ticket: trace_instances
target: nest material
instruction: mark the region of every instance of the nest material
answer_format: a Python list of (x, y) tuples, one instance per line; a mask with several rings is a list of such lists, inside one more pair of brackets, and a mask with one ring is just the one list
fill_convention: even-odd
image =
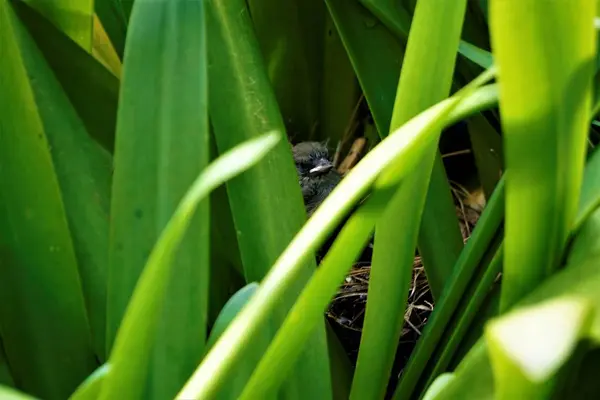
[[(354, 359), (358, 350), (366, 306), (371, 267), (370, 261), (360, 261), (355, 264), (332, 301), (327, 312), (328, 319), (336, 324), (338, 333), (346, 336), (345, 345), (347, 352)], [(400, 339), (400, 347), (405, 343), (404, 358), (407, 358), (419, 337), (424, 326), (433, 310), (434, 304), (429, 288), (424, 268), (420, 257), (416, 256), (413, 263), (413, 271), (404, 318), (405, 322)], [(457, 213), (464, 242), (468, 240), (484, 206), (483, 194), (479, 191), (470, 194), (465, 188), (453, 183), (452, 188)], [(350, 166), (356, 163), (356, 159), (354, 155)]]
[[(334, 298), (327, 313), (328, 317), (344, 328), (360, 332), (362, 328), (367, 298), (368, 285), (370, 277), (370, 262), (361, 261), (355, 264)], [(423, 265), (420, 257), (416, 256), (413, 262), (413, 274), (408, 296), (408, 304), (405, 314), (405, 322), (401, 338), (410, 333), (415, 333), (417, 337), (421, 335), (421, 330), (433, 309), (433, 302)], [(468, 239), (479, 217), (479, 211), (459, 200), (456, 209), (464, 241)]]

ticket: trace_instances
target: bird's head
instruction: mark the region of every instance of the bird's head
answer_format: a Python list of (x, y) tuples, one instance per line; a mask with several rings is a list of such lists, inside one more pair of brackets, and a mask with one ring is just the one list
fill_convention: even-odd
[(333, 169), (333, 164), (329, 157), (329, 153), (327, 147), (323, 144), (319, 142), (301, 142), (293, 146), (293, 155), (299, 177), (315, 177), (327, 174), (329, 172)]
[(301, 142), (292, 147), (293, 155), (304, 200), (308, 214), (311, 215), (314, 211), (331, 192), (339, 182), (341, 178), (340, 174), (334, 169), (333, 163), (330, 159), (328, 150), (325, 144), (318, 142)]

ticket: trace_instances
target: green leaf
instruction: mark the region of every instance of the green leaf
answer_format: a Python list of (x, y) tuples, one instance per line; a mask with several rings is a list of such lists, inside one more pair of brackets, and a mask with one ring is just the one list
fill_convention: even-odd
[(212, 328), (206, 347), (208, 351), (225, 330), (226, 328), (254, 294), (259, 285), (255, 282), (253, 282), (248, 284), (236, 292), (223, 307)]
[(4, 385), (14, 387), (14, 380), (11, 375), (9, 367), (7, 363), (7, 359), (3, 343), (0, 337), (0, 385)]
[(94, 0), (64, 0), (57, 2), (42, 0), (23, 0), (37, 10), (47, 18), (57, 27), (85, 50), (91, 53), (92, 43)]
[(385, 27), (377, 22), (376, 18), (355, 1), (331, 0), (326, 1), (330, 14), (348, 54), (368, 104), (376, 126), (379, 132), (389, 132), (396, 86), (397, 86), (403, 54), (403, 48), (398, 41)]
[(490, 68), (494, 64), (494, 60), (492, 54), (480, 48), (461, 39), (458, 48), (459, 53), (476, 64), (484, 68)]
[(598, 206), (600, 206), (600, 151), (594, 151), (589, 160), (585, 169), (583, 179), (577, 216), (575, 221), (573, 230), (576, 231)]
[(534, 306), (518, 309), (488, 323), (484, 331), (494, 375), (496, 395), (498, 399), (533, 398), (546, 398), (554, 385), (554, 379), (551, 379), (570, 356), (580, 338), (587, 333), (592, 314), (590, 304), (585, 299), (566, 297), (546, 301)]
[[(79, 267), (79, 272), (84, 293), (96, 356), (103, 361), (105, 357), (107, 263), (109, 224), (110, 190), (112, 174), (112, 157), (88, 135), (85, 127), (59, 83), (28, 35), (22, 35), (19, 41), (24, 63), (30, 82), (34, 82), (32, 87), (39, 114), (44, 127), (57, 176), (68, 222)], [(57, 108), (63, 112), (57, 113)]]
[(35, 398), (11, 388), (0, 386), (0, 397), (4, 400), (35, 400)]
[[(219, 399), (237, 399), (251, 375), (255, 366), (260, 360), (264, 353), (263, 349), (268, 345), (270, 338), (270, 331), (264, 330), (253, 343), (252, 348), (247, 356), (237, 366), (236, 373), (228, 383), (228, 385), (219, 392)], [(241, 310), (247, 303), (254, 294), (259, 285), (254, 282), (247, 285), (234, 294), (225, 305), (215, 322), (207, 343), (207, 349), (210, 349)]]
[(328, 141), (334, 144), (339, 143), (353, 126), (357, 104), (360, 100), (359, 95), (360, 90), (353, 67), (331, 17), (328, 12), (326, 17), (322, 79), (320, 94), (320, 113), (318, 129), (310, 140)]
[[(272, 130), (284, 132), (284, 125), (251, 22), (243, 0), (213, 0), (208, 3), (209, 53), (210, 64), (209, 77), (211, 84), (219, 89), (209, 91), (211, 122), (214, 127), (216, 146), (221, 153), (262, 132)], [(246, 282), (262, 281), (270, 268), (306, 220), (301, 193), (289, 143), (283, 141), (266, 158), (265, 162), (256, 166), (227, 184), (228, 195), (237, 236)], [(303, 357), (297, 362), (293, 375), (282, 389), (282, 397), (292, 397), (296, 393), (302, 393), (308, 397), (331, 393), (324, 324), (314, 334), (310, 342), (303, 347), (304, 351)], [(276, 329), (314, 267), (314, 260), (306, 260), (299, 278), (288, 291), (278, 298), (278, 309), (270, 318), (271, 333)], [(229, 379), (218, 382), (223, 385)]]
[(332, 384), (332, 398), (335, 400), (345, 400), (349, 398), (352, 379), (354, 370), (351, 364), (345, 349), (328, 321), (326, 326), (327, 332), (329, 356), (331, 368)]
[(96, 400), (100, 393), (103, 384), (106, 377), (110, 371), (110, 364), (104, 364), (99, 367), (89, 376), (84, 380), (73, 394), (69, 398), (69, 400)]
[(320, 105), (319, 101), (324, 52), (323, 39), (325, 21), (325, 8), (321, 0), (292, 0), (284, 2), (276, 0), (247, 0), (248, 8), (272, 86), (288, 132), (296, 140), (302, 139), (306, 140), (317, 127), (319, 120)]
[(119, 0), (94, 0), (94, 6), (95, 12), (98, 16), (118, 56), (122, 61), (124, 53), (126, 33), (127, 29), (127, 20)]
[[(184, 243), (186, 232), (192, 224), (194, 215), (199, 205), (214, 189), (252, 166), (264, 157), (280, 140), (280, 135), (276, 133), (269, 133), (239, 145), (221, 156), (202, 171), (180, 202), (160, 235), (156, 244), (153, 248), (135, 289), (119, 330), (110, 359), (111, 372), (106, 376), (99, 399), (112, 399), (123, 396), (129, 399), (141, 398), (144, 388), (145, 366), (150, 357), (152, 343), (159, 332), (160, 320), (165, 317), (161, 311), (173, 275), (171, 271), (179, 246)], [(143, 7), (143, 0), (138, 0), (135, 7)], [(133, 28), (135, 26), (135, 18), (142, 14), (134, 14)]]
[(119, 87), (119, 82), (108, 70), (89, 54), (57, 29), (41, 15), (22, 2), (16, 1), (15, 10), (27, 28), (64, 90), (83, 122), (89, 134), (106, 149), (113, 152)]
[[(412, 17), (405, 7), (396, 1), (388, 0), (360, 0), (361, 3), (370, 11), (399, 39), (404, 42), (408, 39), (412, 22)], [(460, 40), (457, 50), (460, 54), (477, 65), (485, 69), (490, 68), (493, 62), (492, 54), (487, 51), (464, 40)], [(464, 24), (468, 26), (470, 21), (467, 19)], [(459, 66), (458, 70), (463, 70), (464, 66)]]
[[(90, 334), (76, 256), (61, 193), (61, 178), (65, 176), (55, 167), (49, 145), (51, 140), (48, 130), (60, 129), (59, 118), (69, 119), (68, 110), (62, 113), (56, 109), (56, 119), (50, 120), (47, 113), (38, 108), (36, 90), (49, 82), (30, 82), (26, 66), (37, 51), (7, 2), (1, 1), (0, 6), (0, 85), (3, 89), (0, 93), (0, 193), (0, 304), (11, 305), (0, 308), (0, 324), (3, 344), (13, 377), (23, 390), (46, 399), (64, 399), (72, 392), (79, 382), (95, 368), (96, 364), (92, 350)], [(58, 91), (47, 95), (62, 96), (57, 86), (50, 89)], [(35, 65), (43, 70), (45, 65)]]
[(591, 89), (596, 47), (596, 36), (593, 24), (595, 0), (579, 0), (577, 8), (566, 2), (539, 2), (535, 0), (515, 1), (495, 0), (490, 3), (490, 23), (494, 53), (500, 72), (500, 106), (504, 136), (507, 174), (506, 227), (505, 254), (501, 309), (506, 310), (520, 298), (534, 288), (557, 268), (577, 211), (579, 191), (582, 179), (592, 95)]
[(503, 153), (502, 148), (502, 138), (483, 115), (479, 114), (474, 116), (467, 121), (469, 133), (469, 137), (471, 141), (479, 179), (483, 188), (486, 198), (490, 197), (500, 178), (502, 170)]
[[(111, 225), (107, 319), (107, 348), (109, 352), (130, 298), (154, 244), (190, 185), (209, 161), (208, 92), (204, 1), (199, 0), (182, 2), (142, 0), (136, 2), (130, 23), (119, 107), (115, 152), (111, 212)], [(103, 395), (113, 399), (116, 393), (131, 399), (139, 397), (146, 381), (148, 385), (144, 398), (166, 398), (174, 396), (196, 366), (204, 351), (208, 315), (209, 253), (209, 207), (206, 198), (190, 222), (190, 227), (174, 257), (173, 263), (176, 271), (165, 284), (166, 295), (160, 297), (160, 307), (152, 315), (155, 320), (145, 322), (151, 331), (146, 333), (143, 325), (126, 328), (123, 335), (148, 335), (150, 342), (144, 343), (128, 363), (121, 360), (128, 357), (116, 348), (110, 357), (113, 370), (115, 383), (108, 385)], [(129, 365), (133, 368), (131, 381), (119, 371)]]

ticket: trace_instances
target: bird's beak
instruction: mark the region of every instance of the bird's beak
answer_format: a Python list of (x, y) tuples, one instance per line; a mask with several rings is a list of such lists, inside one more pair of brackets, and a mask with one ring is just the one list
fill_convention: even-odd
[(324, 159), (322, 159), (318, 161), (317, 166), (316, 166), (310, 170), (309, 169), (309, 173), (312, 177), (313, 176), (324, 174), (328, 172), (333, 168), (333, 164), (328, 160)]

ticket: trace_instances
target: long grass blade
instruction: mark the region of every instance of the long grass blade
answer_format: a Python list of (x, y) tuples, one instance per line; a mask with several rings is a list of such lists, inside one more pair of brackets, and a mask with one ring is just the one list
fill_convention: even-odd
[(75, 251), (60, 190), (59, 182), (46, 135), (47, 121), (38, 109), (36, 96), (25, 66), (25, 61), (35, 49), (19, 49), (18, 44), (28, 43), (32, 47), (31, 41), (8, 3), (3, 0), (0, 4), (0, 87), (0, 109), (2, 113), (0, 120), (0, 230), (0, 323), (3, 344), (13, 377), (26, 392), (48, 399), (65, 399), (96, 366), (91, 344), (91, 339)]
[(96, 14), (94, 14), (93, 21), (93, 31), (92, 54), (98, 60), (112, 73), (118, 78), (120, 78), (122, 70), (122, 63), (113, 46), (100, 20)]
[(596, 38), (593, 21), (597, 4), (592, 0), (580, 0), (575, 3), (565, 2), (541, 2), (529, 0), (524, 3), (504, 0), (490, 1), (491, 31), (495, 57), (501, 74), (499, 81), (501, 94), (500, 105), (504, 135), (507, 173), (506, 234), (501, 309), (505, 310), (530, 291), (557, 268), (576, 215), (584, 164), (589, 116), (592, 97), (591, 89), (596, 47)]
[(120, 60), (123, 60), (127, 27), (127, 20), (123, 11), (120, 0), (94, 0), (94, 8), (95, 12), (107, 34), (112, 46), (113, 46)]
[(88, 133), (108, 151), (113, 152), (119, 88), (119, 83), (115, 76), (108, 71), (94, 58), (61, 32), (40, 14), (22, 2), (15, 2), (15, 10), (25, 25), (59, 81), (86, 127)]
[[(270, 330), (266, 329), (253, 341), (252, 349), (240, 363), (237, 367), (235, 376), (229, 381), (227, 386), (220, 391), (219, 398), (224, 399), (237, 399), (245, 386), (260, 359), (264, 353), (263, 349), (268, 346), (270, 339)], [(230, 323), (247, 303), (251, 297), (256, 291), (259, 285), (255, 282), (247, 285), (234, 294), (225, 305), (215, 322), (207, 343), (207, 349), (210, 349), (222, 334)]]
[(486, 267), (480, 281), (476, 283), (475, 290), (471, 293), (465, 293), (466, 304), (463, 309), (459, 309), (455, 313), (457, 320), (455, 324), (450, 324), (446, 332), (445, 343), (443, 343), (442, 351), (439, 357), (435, 358), (433, 370), (429, 375), (426, 387), (430, 384), (433, 379), (441, 375), (447, 369), (465, 337), (467, 336), (469, 328), (480, 312), (482, 307), (491, 288), (501, 271), (503, 259), (502, 244), (496, 251), (493, 258)]
[(35, 398), (14, 389), (7, 387), (0, 386), (0, 397), (4, 400), (35, 400)]
[[(196, 179), (177, 206), (172, 216), (168, 221), (151, 253), (133, 294), (117, 336), (114, 348), (109, 361), (111, 370), (104, 380), (99, 399), (125, 398), (130, 399), (142, 398), (144, 386), (139, 383), (144, 380), (145, 364), (149, 359), (151, 346), (156, 335), (159, 321), (163, 316), (160, 310), (166, 296), (178, 247), (184, 243), (185, 235), (192, 224), (194, 215), (202, 201), (217, 187), (256, 164), (280, 141), (280, 134), (271, 132), (237, 146), (207, 166)], [(135, 7), (143, 7), (143, 0), (139, 0)], [(136, 13), (133, 18), (135, 24)]]
[(417, 344), (405, 369), (401, 380), (394, 394), (394, 399), (410, 398), (422, 374), (458, 304), (462, 295), (466, 288), (471, 277), (497, 232), (503, 219), (504, 191), (504, 180), (502, 178), (490, 199), (460, 257), (444, 292), (428, 321), (423, 333), (423, 337)]
[(7, 361), (6, 353), (4, 347), (3, 343), (0, 337), (0, 385), (14, 387), (14, 380), (11, 374)]
[(400, 43), (383, 25), (377, 23), (376, 18), (356, 2), (349, 2), (341, 0), (326, 0), (330, 14), (345, 47), (366, 99), (378, 131), (387, 133), (389, 130), (396, 88), (399, 76), (404, 47)]
[[(208, 90), (204, 1), (141, 0), (136, 2), (130, 22), (120, 99), (115, 150), (111, 225), (107, 319), (107, 350), (111, 355), (114, 382), (102, 394), (111, 398), (118, 396), (135, 399), (147, 381), (147, 392), (142, 396), (149, 399), (173, 397), (194, 369), (204, 352), (208, 314), (209, 254), (209, 211), (207, 199), (201, 202), (173, 259), (173, 272), (166, 284), (166, 295), (161, 297), (160, 308), (154, 310), (149, 325), (129, 326), (123, 335), (150, 335), (130, 361), (122, 348), (111, 350), (114, 338), (139, 277), (147, 261), (149, 252), (189, 186), (209, 161)], [(122, 375), (121, 368), (133, 369)]]
[(577, 216), (574, 225), (573, 230), (576, 231), (591, 214), (596, 209), (600, 206), (600, 151), (595, 151), (590, 158), (585, 169), (582, 185)]
[[(251, 22), (244, 0), (213, 0), (208, 3), (209, 50), (210, 64), (209, 75), (210, 85), (216, 89), (210, 91), (210, 110), (217, 148), (221, 153), (261, 132), (270, 130), (285, 131), (284, 125)], [(261, 281), (306, 220), (301, 193), (289, 143), (282, 141), (274, 151), (267, 156), (266, 161), (228, 183), (227, 188), (245, 276), (247, 282)], [(282, 388), (282, 397), (292, 397), (301, 392), (307, 397), (328, 396), (331, 391), (324, 324), (304, 347), (304, 354), (298, 361), (293, 374)], [(285, 293), (278, 298), (278, 310), (270, 317), (271, 333), (277, 328), (315, 266), (314, 260), (307, 259), (302, 270), (301, 278)]]
[(353, 124), (357, 122), (355, 112), (359, 97), (360, 90), (353, 67), (340, 37), (329, 13), (327, 13), (325, 22), (324, 47), (322, 79), (320, 94), (320, 106), (319, 125), (317, 131), (312, 133), (311, 140), (328, 141), (333, 144), (342, 143), (342, 155), (350, 144), (343, 140), (345, 135), (351, 135), (353, 130)]
[(320, 90), (323, 61), (325, 16), (325, 7), (321, 0), (291, 0), (284, 2), (276, 0), (247, 0), (248, 8), (272, 86), (288, 132), (296, 140), (306, 140), (318, 127), (320, 107)]
[(41, 13), (63, 32), (72, 39), (87, 52), (91, 53), (92, 47), (93, 26), (94, 0), (65, 0), (58, 2), (42, 0), (24, 0), (30, 5)]
[[(48, 142), (57, 176), (76, 255), (91, 328), (95, 353), (100, 360), (104, 360), (107, 269), (110, 193), (112, 170), (112, 157), (89, 136), (80, 118), (40, 52), (35, 47), (29, 35), (20, 35), (18, 42), (22, 51), (24, 64), (30, 80), (37, 82), (32, 87), (37, 107)], [(57, 113), (57, 108), (63, 112)]]
[(69, 398), (69, 400), (96, 400), (100, 393), (102, 386), (107, 375), (110, 371), (110, 365), (104, 364), (99, 367), (90, 375), (83, 381), (77, 389)]
[[(404, 181), (401, 193), (390, 203), (376, 228), (374, 253), (372, 263), (367, 306), (355, 376), (353, 382), (351, 398), (356, 399), (384, 396), (404, 318), (404, 313), (411, 276), (417, 237), (431, 292), (436, 298), (440, 295), (463, 245), (449, 188), (441, 160), (435, 146), (430, 148), (413, 174)], [(447, 3), (447, 7), (442, 7), (435, 1), (419, 0), (412, 25), (397, 92), (391, 126), (394, 130), (426, 108), (444, 98), (449, 94), (466, 1)], [(435, 47), (446, 50), (435, 53), (436, 60), (427, 58), (429, 53), (421, 46), (422, 42), (435, 43)], [(403, 235), (398, 235), (398, 221), (402, 221)], [(430, 29), (431, 21), (435, 21), (436, 30)], [(440, 241), (446, 244), (440, 248)]]

